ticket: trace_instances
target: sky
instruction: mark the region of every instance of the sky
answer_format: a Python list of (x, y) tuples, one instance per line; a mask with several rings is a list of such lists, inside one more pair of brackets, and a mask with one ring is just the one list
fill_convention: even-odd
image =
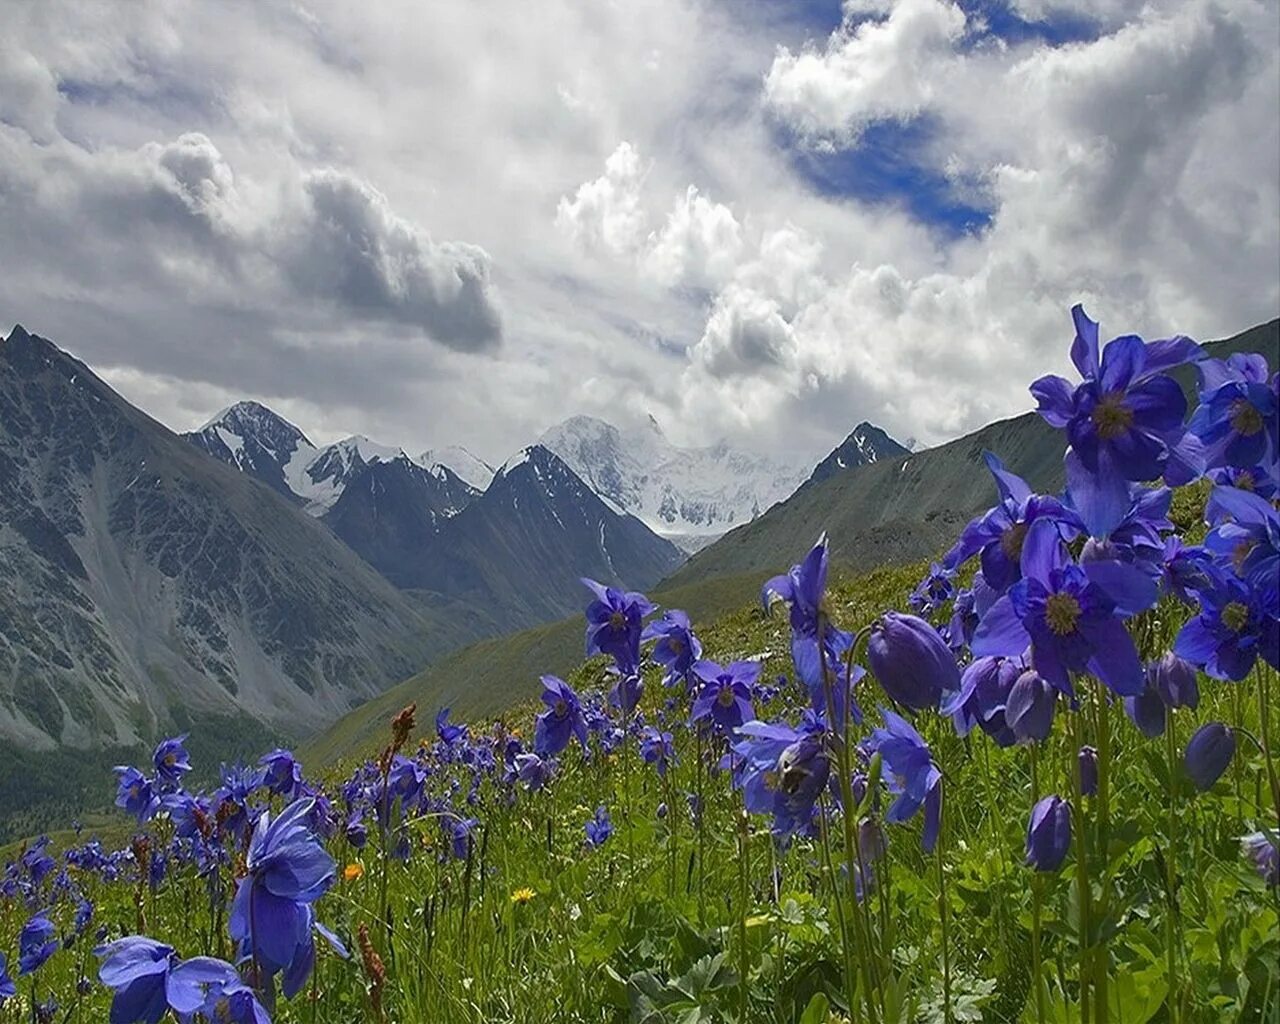
[(356, 432), (414, 451), (458, 442), (496, 463), (566, 416), (585, 412), (637, 430), (652, 414), (673, 441), (817, 458), (865, 419), (929, 445), (1030, 407), (1026, 384), (1045, 372), (1069, 372), (1070, 305), (1080, 301), (1110, 335), (1225, 337), (1280, 313), (1280, 23), (1273, 0), (794, 0), (501, 0), (104, 3), (0, 3), (0, 332), (17, 322), (78, 355), (126, 397), (174, 429), (190, 429), (242, 397), (268, 403), (320, 442)]

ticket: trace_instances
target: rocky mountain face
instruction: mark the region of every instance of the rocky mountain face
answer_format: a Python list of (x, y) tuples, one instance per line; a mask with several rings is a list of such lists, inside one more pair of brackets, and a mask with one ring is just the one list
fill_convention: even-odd
[(80, 362), (18, 326), (0, 345), (0, 743), (27, 749), (103, 746), (149, 740), (180, 718), (189, 727), (203, 716), (241, 716), (297, 736), (399, 680), (444, 649), (472, 637), (437, 610), (425, 609), (394, 588), (279, 489), (284, 469), (308, 441), (248, 405), (234, 413), (253, 440), (238, 445), (215, 426), (190, 444), (128, 404)]
[(636, 518), (608, 505), (558, 456), (540, 444), (522, 450), (498, 470), (484, 495), (444, 523), (418, 562), (421, 581), (493, 614), (504, 632), (581, 609), (587, 595), (578, 578), (585, 576), (639, 590), (652, 586), (683, 562), (683, 553)]
[(819, 482), (846, 470), (909, 454), (911, 449), (893, 439), (882, 429), (864, 421), (857, 426), (844, 441), (816, 466), (807, 483)]
[(692, 551), (734, 527), (745, 524), (777, 502), (786, 498), (804, 481), (805, 471), (770, 458), (743, 453), (723, 443), (701, 448), (682, 448), (670, 443), (652, 418), (646, 430), (626, 434), (604, 420), (576, 415), (547, 431), (538, 443), (555, 453), (602, 498), (645, 522), (651, 529)]

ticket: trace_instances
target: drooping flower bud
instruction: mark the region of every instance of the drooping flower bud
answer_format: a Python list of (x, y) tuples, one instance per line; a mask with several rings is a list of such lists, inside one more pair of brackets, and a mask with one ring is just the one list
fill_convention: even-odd
[(1229, 765), (1234, 754), (1236, 744), (1234, 731), (1222, 723), (1212, 722), (1204, 725), (1189, 740), (1184, 753), (1184, 768), (1196, 787), (1205, 792), (1212, 787)]
[(1081, 792), (1083, 796), (1093, 796), (1097, 793), (1098, 779), (1097, 753), (1094, 747), (1086, 745), (1081, 748), (1078, 754), (1081, 783)]
[(871, 667), (884, 690), (892, 699), (909, 708), (920, 710), (938, 707), (944, 694), (957, 690), (960, 684), (959, 671), (953, 654), (935, 628), (927, 622), (913, 615), (888, 612), (878, 620), (872, 628), (868, 649), (868, 659)]
[(1148, 684), (1154, 687), (1166, 705), (1171, 709), (1186, 707), (1194, 710), (1198, 707), (1199, 697), (1196, 667), (1171, 651), (1166, 653), (1163, 657), (1147, 664)]
[(1026, 863), (1038, 871), (1056, 871), (1062, 864), (1069, 850), (1071, 839), (1071, 805), (1054, 794), (1043, 798), (1033, 807), (1029, 823), (1026, 841)]
[(1020, 675), (1009, 692), (1005, 709), (1006, 722), (1018, 739), (1024, 742), (1043, 741), (1049, 737), (1053, 721), (1057, 694), (1055, 689), (1033, 670), (1028, 670)]
[(1163, 735), (1166, 724), (1166, 704), (1158, 692), (1151, 684), (1151, 677), (1148, 673), (1147, 686), (1139, 695), (1124, 698), (1124, 705), (1126, 713), (1135, 726), (1148, 738), (1155, 738)]

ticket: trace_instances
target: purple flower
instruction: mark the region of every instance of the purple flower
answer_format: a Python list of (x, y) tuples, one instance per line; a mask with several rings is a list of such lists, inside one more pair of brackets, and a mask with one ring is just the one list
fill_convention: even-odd
[(1207, 519), (1216, 526), (1206, 538), (1205, 547), (1215, 554), (1250, 586), (1264, 607), (1276, 614), (1280, 606), (1280, 514), (1271, 503), (1255, 494), (1229, 487), (1216, 487), (1211, 494), (1206, 509)]
[(1084, 381), (1074, 387), (1061, 376), (1044, 376), (1030, 386), (1041, 416), (1052, 426), (1066, 429), (1070, 445), (1066, 460), (1069, 489), (1074, 503), (1090, 533), (1104, 538), (1123, 516), (1129, 504), (1127, 481), (1147, 481), (1163, 476), (1172, 486), (1189, 482), (1202, 472), (1198, 443), (1187, 443), (1184, 423), (1188, 404), (1180, 386), (1164, 371), (1204, 356), (1200, 346), (1183, 336), (1149, 343), (1132, 334), (1109, 341), (1099, 358), (1098, 325), (1077, 305), (1071, 310), (1077, 332), (1070, 354)]
[(577, 695), (567, 683), (555, 676), (548, 675), (540, 678), (544, 688), (540, 698), (548, 710), (536, 716), (534, 748), (537, 754), (544, 758), (555, 756), (564, 750), (572, 737), (576, 737), (585, 751), (587, 744), (587, 730), (581, 704)]
[(102, 960), (98, 978), (114, 992), (110, 1010), (110, 1024), (158, 1024), (169, 1008), (166, 988), (170, 971), (176, 960), (173, 947), (142, 936), (129, 936), (93, 950)]
[(17, 993), (16, 985), (13, 979), (9, 974), (7, 968), (7, 961), (4, 953), (0, 950), (0, 1001), (14, 997)]
[(155, 794), (151, 782), (135, 768), (128, 766), (117, 766), (114, 770), (118, 776), (118, 787), (115, 805), (133, 815), (140, 825), (151, 818), (158, 806), (158, 799)]
[(1274, 465), (1280, 445), (1279, 409), (1275, 392), (1268, 384), (1268, 366), (1263, 355), (1236, 353), (1225, 360), (1206, 360), (1198, 366), (1201, 382), (1201, 402), (1190, 420), (1189, 429), (1201, 442), (1209, 467), (1225, 466), (1244, 469), (1260, 464)]
[(739, 726), (755, 717), (751, 702), (752, 687), (758, 679), (762, 669), (761, 663), (756, 661), (738, 661), (725, 666), (706, 660), (694, 664), (692, 673), (701, 683), (692, 706), (691, 721), (698, 723), (709, 722), (722, 733), (729, 734)]
[(1071, 805), (1057, 796), (1051, 795), (1043, 798), (1032, 809), (1026, 839), (1026, 863), (1038, 871), (1047, 872), (1056, 871), (1062, 864), (1070, 848), (1071, 836)]
[(1124, 705), (1126, 714), (1142, 734), (1148, 738), (1155, 738), (1163, 735), (1166, 725), (1167, 707), (1157, 688), (1152, 684), (1149, 672), (1146, 686), (1138, 695), (1124, 697)]
[(534, 753), (524, 753), (517, 755), (514, 762), (518, 778), (529, 790), (534, 791), (541, 789), (549, 783), (553, 774), (555, 762), (551, 760), (547, 760)]
[(1188, 742), (1184, 754), (1184, 769), (1198, 789), (1205, 792), (1212, 787), (1230, 763), (1235, 751), (1236, 742), (1233, 730), (1221, 723), (1211, 721), (1196, 731)]
[(302, 787), (302, 768), (291, 752), (281, 749), (276, 749), (261, 758), (258, 765), (263, 769), (261, 783), (272, 793), (283, 796), (288, 799), (293, 799), (300, 794)]
[(886, 769), (889, 790), (897, 796), (884, 818), (891, 823), (905, 822), (920, 809), (924, 807), (923, 850), (931, 853), (937, 840), (941, 813), (942, 775), (933, 759), (928, 746), (916, 730), (902, 717), (887, 709), (881, 708), (886, 727), (874, 730), (868, 742), (870, 751), (880, 754)]
[(928, 575), (915, 587), (908, 600), (913, 610), (922, 614), (930, 614), (951, 599), (955, 590), (954, 580), (956, 575), (953, 569), (936, 562), (931, 564)]
[(643, 594), (623, 591), (583, 578), (581, 582), (595, 595), (585, 611), (587, 620), (585, 652), (588, 656), (599, 653), (611, 656), (622, 674), (632, 674), (639, 669), (639, 649), (643, 620), (656, 609)]
[(1010, 690), (1006, 701), (1005, 714), (1006, 722), (1017, 739), (1023, 742), (1043, 741), (1049, 737), (1054, 717), (1057, 691), (1033, 669), (1021, 673)]
[(1098, 773), (1097, 752), (1094, 747), (1087, 745), (1081, 747), (1078, 753), (1078, 760), (1081, 782), (1081, 795), (1086, 796), (1092, 796), (1096, 794), (1098, 782)]
[(1228, 574), (1217, 573), (1209, 588), (1202, 592), (1200, 613), (1183, 624), (1174, 645), (1174, 653), (1201, 668), (1212, 678), (1240, 681), (1246, 677), (1260, 656), (1273, 667), (1280, 668), (1280, 619), (1276, 618), (1275, 607), (1264, 605), (1262, 596), (1241, 580)]
[(652, 659), (665, 668), (664, 685), (670, 686), (679, 681), (687, 680), (693, 664), (701, 658), (702, 647), (692, 630), (688, 616), (684, 611), (673, 609), (666, 611), (660, 618), (649, 623), (641, 634), (642, 642), (656, 640), (651, 653)]
[(164, 740), (154, 749), (153, 760), (157, 781), (167, 789), (180, 785), (184, 773), (191, 771), (189, 755), (184, 745), (187, 736), (184, 735)]
[(448, 745), (461, 741), (465, 741), (468, 736), (468, 727), (464, 724), (453, 724), (449, 722), (450, 707), (442, 707), (437, 715), (435, 722), (437, 734), (441, 741)]
[(812, 716), (804, 729), (795, 729), (783, 723), (748, 722), (737, 730), (738, 740), (731, 748), (740, 765), (736, 782), (742, 789), (745, 808), (752, 813), (773, 815), (772, 830), (775, 835), (786, 837), (798, 831), (807, 831), (813, 818), (815, 803), (828, 784), (831, 765), (824, 738)]
[(481, 824), (478, 818), (450, 818), (447, 823), (447, 829), (449, 834), (451, 853), (455, 859), (464, 860), (468, 857), (472, 846), (472, 831)]
[(1006, 714), (1007, 702), (1013, 686), (1025, 669), (1020, 658), (988, 657), (975, 658), (963, 671), (959, 689), (944, 699), (939, 712), (952, 718), (958, 735), (966, 736), (976, 724), (1002, 747), (1013, 746), (1017, 738), (1009, 727)]
[(169, 974), (166, 992), (169, 1004), (184, 1022), (198, 1013), (209, 1021), (219, 1024), (270, 1024), (270, 1018), (252, 990), (244, 984), (235, 968), (223, 961), (208, 957), (195, 957), (173, 967)]
[(241, 956), (252, 960), (268, 976), (284, 971), (283, 991), (289, 999), (300, 990), (313, 968), (315, 955), (312, 933), (315, 922), (312, 904), (332, 886), (336, 874), (334, 862), (308, 824), (313, 802), (305, 798), (288, 805), (273, 821), (267, 812), (259, 818), (249, 845), (246, 863), (247, 875), (239, 881), (227, 926)]
[(917, 710), (938, 707), (943, 697), (957, 691), (960, 686), (960, 676), (954, 655), (947, 644), (932, 625), (917, 616), (890, 611), (880, 617), (871, 628), (867, 654), (871, 669), (887, 694), (901, 705)]
[(1140, 693), (1144, 685), (1144, 670), (1122, 618), (1143, 611), (1155, 602), (1156, 586), (1148, 576), (1123, 563), (1104, 561), (1077, 565), (1069, 560), (1053, 524), (1044, 519), (1029, 529), (1023, 558), (1024, 578), (990, 608), (974, 636), (973, 650), (976, 655), (1021, 655), (1030, 645), (1033, 665), (1041, 676), (1064, 693), (1073, 695), (1070, 672), (1091, 672), (1121, 697)]
[(641, 733), (640, 749), (642, 758), (646, 763), (654, 765), (659, 777), (665, 777), (668, 764), (674, 757), (673, 737), (671, 733), (660, 730), (649, 725)]
[(585, 823), (585, 831), (588, 844), (592, 847), (600, 847), (608, 840), (613, 833), (613, 827), (608, 813), (605, 807), (602, 805), (597, 807), (594, 816)]
[(19, 949), (19, 976), (27, 975), (39, 969), (57, 950), (60, 944), (55, 937), (56, 928), (43, 911), (31, 917), (20, 931), (18, 943)]
[(1197, 672), (1194, 666), (1171, 651), (1159, 658), (1148, 663), (1146, 670), (1149, 685), (1154, 688), (1169, 709), (1187, 707), (1194, 710), (1198, 707), (1199, 699)]
[(958, 567), (976, 554), (980, 555), (982, 577), (987, 586), (1001, 594), (1022, 576), (1021, 559), (1024, 540), (1031, 524), (1041, 519), (1049, 519), (1056, 523), (1065, 539), (1072, 539), (1083, 530), (1083, 525), (1075, 511), (1065, 506), (1057, 498), (1035, 495), (1023, 479), (1005, 469), (1003, 464), (992, 452), (984, 451), (983, 457), (995, 481), (1000, 501), (997, 505), (968, 524), (955, 545), (945, 556), (943, 564), (952, 568)]
[[(1271, 887), (1280, 886), (1280, 832), (1274, 830), (1260, 831), (1244, 836), (1241, 840), (1242, 851), (1253, 863), (1264, 884)], [(2, 973), (2, 962), (0, 962), (0, 973)]]

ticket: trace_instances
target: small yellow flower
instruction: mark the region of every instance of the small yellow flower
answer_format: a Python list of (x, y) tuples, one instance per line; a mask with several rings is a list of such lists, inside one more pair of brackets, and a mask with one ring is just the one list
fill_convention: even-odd
[(364, 870), (363, 865), (358, 862), (354, 862), (346, 865), (343, 872), (343, 877), (348, 883), (359, 879), (364, 875)]
[(536, 893), (532, 888), (526, 887), (521, 887), (513, 891), (511, 895), (511, 903), (518, 905), (523, 905), (528, 903), (535, 897)]

